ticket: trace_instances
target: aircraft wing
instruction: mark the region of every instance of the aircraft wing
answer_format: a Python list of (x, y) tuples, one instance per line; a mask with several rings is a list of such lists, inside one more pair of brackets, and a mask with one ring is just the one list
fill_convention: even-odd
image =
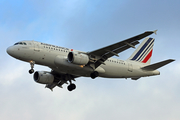
[(148, 36), (154, 33), (155, 33), (155, 35), (157, 30), (153, 31), (148, 31), (133, 37), (119, 42), (105, 47), (93, 51), (88, 53), (89, 56), (90, 54), (91, 58), (95, 58), (94, 67), (96, 68), (102, 64), (104, 64), (105, 61), (109, 58), (115, 55), (118, 56), (119, 53), (126, 50), (127, 49), (131, 48), (131, 47), (135, 48), (135, 44), (136, 45), (140, 42), (138, 42), (139, 40)]
[(79, 76), (75, 76), (73, 75), (60, 73), (59, 71), (56, 71), (56, 69), (50, 68), (52, 69), (51, 74), (55, 75), (54, 76), (54, 82), (50, 84), (46, 84), (45, 88), (49, 88), (52, 92), (53, 90), (53, 88), (57, 86), (61, 88), (62, 88), (62, 85), (66, 83), (67, 85), (68, 83), (67, 82), (72, 80), (76, 81), (73, 79), (78, 77)]

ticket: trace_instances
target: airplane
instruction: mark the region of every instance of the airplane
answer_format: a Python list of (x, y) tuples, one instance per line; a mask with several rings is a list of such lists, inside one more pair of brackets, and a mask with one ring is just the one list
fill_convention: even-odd
[[(170, 59), (160, 62), (154, 64), (150, 64), (151, 60), (154, 43), (155, 38), (146, 37), (154, 33), (156, 34), (157, 29), (154, 31), (148, 31), (125, 40), (116, 43), (90, 52), (85, 52), (67, 48), (53, 45), (35, 41), (31, 41), (27, 40), (18, 42), (11, 46), (7, 48), (7, 53), (11, 56), (17, 59), (30, 63), (31, 68), (29, 71), (30, 74), (35, 73), (33, 76), (35, 82), (42, 84), (45, 84), (45, 87), (51, 90), (57, 86), (61, 88), (64, 83), (69, 84), (66, 88), (70, 91), (76, 89), (76, 85), (72, 82), (76, 80), (74, 78), (83, 77), (90, 77), (94, 79), (98, 77), (109, 78), (130, 78), (133, 80), (137, 80), (142, 77), (154, 76), (155, 75), (160, 75), (160, 73), (157, 69), (176, 60)], [(134, 52), (127, 60), (122, 60), (111, 57), (115, 56), (119, 57), (118, 54), (130, 48), (135, 48), (135, 45), (139, 44), (139, 42), (142, 38), (146, 38), (143, 41)], [(51, 71), (37, 71), (34, 73), (34, 65), (37, 64), (45, 66), (51, 68)]]

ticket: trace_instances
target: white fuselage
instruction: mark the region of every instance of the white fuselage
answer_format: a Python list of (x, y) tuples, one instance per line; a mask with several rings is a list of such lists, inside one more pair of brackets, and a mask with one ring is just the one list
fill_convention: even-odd
[[(93, 70), (90, 66), (78, 65), (68, 62), (67, 57), (69, 52), (73, 51), (82, 52), (80, 51), (74, 50), (62, 47), (52, 45), (34, 41), (22, 41), (22, 43), (24, 42), (27, 44), (20, 44), (12, 46), (7, 49), (7, 52), (12, 56), (20, 60), (28, 62), (33, 61), (37, 64), (47, 66), (56, 71), (57, 72), (64, 74), (71, 74), (76, 76), (80, 76), (89, 77)], [(137, 78), (142, 77), (155, 75), (159, 75), (160, 74), (158, 70), (150, 71), (145, 71), (141, 69), (139, 69), (147, 64), (140, 63), (133, 61), (125, 61), (113, 58), (108, 58), (104, 63), (106, 64), (102, 64), (95, 70), (99, 72), (99, 76), (101, 77), (112, 78)]]

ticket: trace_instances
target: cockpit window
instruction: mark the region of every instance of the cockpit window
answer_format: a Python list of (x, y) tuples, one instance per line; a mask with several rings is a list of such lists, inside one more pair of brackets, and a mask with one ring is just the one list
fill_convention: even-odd
[(14, 45), (28, 45), (24, 42), (17, 42), (19, 43), (15, 43)]
[(20, 43), (16, 43), (13, 45), (18, 45)]

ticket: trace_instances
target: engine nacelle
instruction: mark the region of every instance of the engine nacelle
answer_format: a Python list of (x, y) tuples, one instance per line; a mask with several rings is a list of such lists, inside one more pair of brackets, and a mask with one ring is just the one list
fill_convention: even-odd
[(71, 64), (72, 63), (80, 65), (85, 65), (89, 62), (89, 58), (88, 55), (82, 53), (74, 52), (70, 52), (68, 55), (68, 60)]
[(36, 71), (34, 74), (33, 79), (34, 77), (34, 81), (36, 81), (38, 83), (45, 84), (49, 84), (53, 83), (54, 79), (54, 76), (51, 74), (47, 72), (43, 71)]

